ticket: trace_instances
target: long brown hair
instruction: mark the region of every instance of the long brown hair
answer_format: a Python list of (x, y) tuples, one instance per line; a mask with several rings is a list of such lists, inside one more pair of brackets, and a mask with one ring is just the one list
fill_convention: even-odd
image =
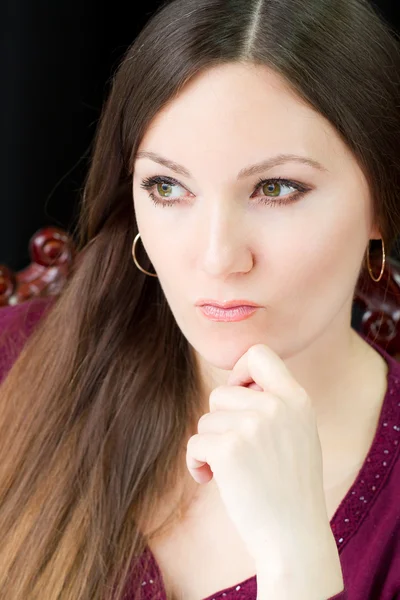
[[(137, 228), (132, 198), (132, 167), (137, 148), (150, 121), (166, 103), (172, 100), (192, 77), (213, 65), (241, 61), (267, 65), (281, 75), (305, 102), (330, 121), (358, 160), (368, 180), (375, 214), (389, 254), (400, 231), (400, 176), (399, 47), (397, 37), (364, 0), (176, 0), (165, 4), (155, 13), (127, 53), (118, 70), (98, 128), (77, 231), (79, 258), (67, 286), (29, 339), (4, 382), (0, 393), (0, 597), (9, 600), (102, 600), (122, 597), (133, 565), (153, 535), (170, 525), (189, 498), (190, 480), (185, 468), (185, 442), (196, 429), (199, 412), (200, 381), (191, 347), (178, 328), (156, 278), (147, 277), (135, 267), (130, 253)], [(179, 502), (160, 519), (161, 502), (173, 491), (180, 491)], [(147, 256), (139, 257), (144, 268), (153, 271)], [(144, 524), (160, 518), (153, 530), (145, 531)], [(140, 579), (134, 591), (140, 595)]]

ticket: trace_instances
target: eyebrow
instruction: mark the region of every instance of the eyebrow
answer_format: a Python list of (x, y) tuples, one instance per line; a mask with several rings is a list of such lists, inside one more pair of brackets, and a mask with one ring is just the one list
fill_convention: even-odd
[[(239, 172), (237, 176), (237, 181), (263, 172), (276, 166), (279, 166), (287, 162), (295, 162), (305, 164), (323, 172), (328, 172), (328, 169), (326, 168), (317, 161), (311, 158), (301, 156), (292, 154), (281, 154), (256, 164), (246, 167)], [(142, 151), (136, 155), (136, 159), (147, 158), (157, 163), (166, 167), (175, 172), (188, 178), (192, 178), (191, 173), (184, 167), (175, 162), (161, 156), (154, 152)]]

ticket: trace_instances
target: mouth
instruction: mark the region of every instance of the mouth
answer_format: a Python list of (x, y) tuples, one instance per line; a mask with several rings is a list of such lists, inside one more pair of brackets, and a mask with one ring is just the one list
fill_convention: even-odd
[(196, 306), (212, 306), (223, 309), (228, 309), (240, 307), (251, 307), (260, 308), (261, 306), (249, 300), (243, 299), (237, 300), (223, 301), (219, 301), (211, 299), (201, 299), (196, 302)]
[[(209, 320), (219, 322), (235, 322), (244, 320), (250, 317), (261, 307), (247, 300), (242, 300), (238, 301), (233, 301), (222, 303), (217, 303), (214, 301), (204, 301), (195, 305), (198, 306), (200, 313)], [(208, 302), (213, 302), (212, 304)]]

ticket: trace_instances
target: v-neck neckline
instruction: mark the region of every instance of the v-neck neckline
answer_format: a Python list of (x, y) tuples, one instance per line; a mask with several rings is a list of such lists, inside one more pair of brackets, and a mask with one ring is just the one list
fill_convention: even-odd
[[(400, 411), (400, 364), (382, 348), (362, 334), (358, 334), (384, 358), (388, 365), (386, 394), (383, 399), (378, 422), (374, 437), (364, 461), (353, 482), (344, 496), (330, 521), (331, 528), (340, 554), (356, 532), (367, 515), (384, 484), (395, 462), (400, 446), (400, 427), (397, 422)], [(157, 584), (157, 599), (164, 600), (165, 588), (162, 574), (154, 555), (147, 545), (143, 556), (147, 555), (148, 568), (142, 582), (142, 586), (146, 586), (144, 598), (155, 600), (153, 584)], [(255, 575), (228, 588), (215, 592), (202, 600), (218, 600), (239, 591), (249, 594), (256, 590), (256, 577)], [(147, 589), (151, 595), (146, 595)]]

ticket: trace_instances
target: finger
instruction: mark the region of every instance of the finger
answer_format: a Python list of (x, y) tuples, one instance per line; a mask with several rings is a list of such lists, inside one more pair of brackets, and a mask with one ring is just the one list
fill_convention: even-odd
[(210, 457), (213, 447), (216, 447), (219, 441), (219, 436), (214, 434), (203, 434), (205, 435), (194, 434), (189, 440), (187, 445), (186, 460), (187, 467), (192, 477), (200, 484), (209, 482), (213, 477), (213, 472), (210, 466), (211, 459)]
[(198, 468), (194, 469), (189, 469), (190, 474), (195, 481), (200, 484), (204, 484), (207, 483), (213, 479), (213, 473), (209, 465), (206, 462), (204, 465)]
[(226, 385), (224, 386), (218, 386), (212, 390), (209, 396), (210, 413), (221, 408), (225, 408), (235, 410), (244, 410), (248, 407), (249, 401), (249, 392), (254, 394), (254, 391), (243, 387)]
[(237, 432), (244, 431), (248, 428), (254, 428), (253, 425), (256, 420), (260, 418), (260, 411), (251, 410), (237, 411), (227, 411), (220, 410), (210, 413), (206, 413), (199, 419), (198, 426), (198, 434), (216, 433), (221, 434), (231, 431), (235, 431)]
[(235, 411), (258, 410), (268, 409), (268, 407), (274, 407), (277, 402), (283, 401), (268, 392), (260, 392), (250, 388), (246, 388), (238, 386), (220, 386), (212, 390), (209, 399), (210, 413), (217, 411)]
[(261, 387), (263, 391), (267, 391), (287, 402), (293, 402), (298, 394), (304, 391), (292, 375), (280, 357), (267, 346), (262, 344), (255, 344), (237, 361), (228, 378), (228, 385), (233, 386), (245, 386), (252, 382), (256, 383)]

